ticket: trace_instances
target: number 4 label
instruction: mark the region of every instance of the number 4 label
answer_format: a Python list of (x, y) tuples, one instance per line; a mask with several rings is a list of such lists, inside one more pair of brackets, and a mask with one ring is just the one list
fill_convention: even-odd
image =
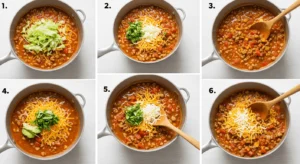
[(9, 93), (5, 87), (2, 91), (3, 94), (9, 94)]

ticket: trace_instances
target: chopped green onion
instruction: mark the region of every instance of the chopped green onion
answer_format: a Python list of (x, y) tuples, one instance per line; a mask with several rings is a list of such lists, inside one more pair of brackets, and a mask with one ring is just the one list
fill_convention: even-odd
[(143, 112), (141, 108), (140, 109), (140, 105), (138, 102), (138, 104), (131, 106), (126, 109), (126, 120), (130, 125), (134, 126), (138, 126), (143, 120)]
[(131, 22), (129, 27), (126, 32), (126, 38), (132, 42), (133, 43), (135, 43), (139, 41), (140, 39), (141, 41), (141, 39), (144, 34), (142, 31), (142, 23), (137, 21), (135, 22)]

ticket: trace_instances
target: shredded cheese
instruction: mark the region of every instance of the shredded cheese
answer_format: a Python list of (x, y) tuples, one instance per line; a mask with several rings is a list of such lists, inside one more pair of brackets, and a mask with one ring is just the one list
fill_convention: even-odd
[(142, 108), (143, 112), (143, 116), (144, 120), (147, 124), (149, 124), (153, 125), (159, 118), (161, 114), (160, 113), (160, 107), (157, 106), (153, 104), (148, 104), (144, 107), (146, 108)]
[(150, 137), (154, 135), (152, 134), (156, 132), (156, 127), (153, 126), (154, 123), (158, 120), (159, 120), (160, 113), (160, 109), (163, 109), (164, 107), (160, 101), (160, 94), (158, 93), (150, 93), (148, 89), (144, 89), (136, 93), (137, 101), (136, 103), (140, 103), (140, 105), (143, 111), (143, 115), (144, 119), (142, 123), (138, 126), (129, 126), (127, 130), (128, 131), (135, 133), (136, 133), (141, 130), (142, 131), (147, 131)]
[(136, 93), (137, 99), (137, 103), (140, 103), (141, 107), (141, 108), (145, 108), (147, 104), (153, 104), (161, 108), (163, 107), (163, 106), (159, 99), (161, 95), (158, 93), (154, 94), (149, 92), (149, 90), (147, 89), (143, 90), (142, 90)]
[(251, 111), (251, 109), (242, 107), (235, 107), (227, 113), (226, 120), (224, 124), (224, 128), (229, 130), (230, 132), (231, 130), (234, 131), (241, 139), (241, 137), (246, 138), (250, 138), (251, 141), (255, 135), (256, 136), (257, 136), (263, 133), (263, 130), (266, 129), (258, 120), (257, 122), (256, 114)]
[(144, 33), (144, 35), (141, 40), (136, 43), (139, 50), (139, 52), (138, 53), (146, 51), (158, 50), (157, 49), (159, 45), (163, 45), (166, 41), (163, 39), (163, 35), (162, 32), (164, 29), (161, 25), (161, 20), (159, 19), (155, 19), (151, 17), (147, 16), (142, 16), (138, 19), (142, 22), (142, 30)]
[[(238, 94), (230, 100), (234, 102), (233, 108), (224, 114), (226, 114), (224, 122), (222, 125), (222, 128), (229, 132), (235, 133), (238, 137), (243, 138), (247, 140), (252, 142), (252, 140), (263, 134), (266, 129), (271, 125), (277, 124), (278, 122), (276, 118), (278, 115), (274, 109), (272, 108), (270, 109), (270, 113), (267, 119), (265, 120), (258, 120), (258, 118), (256, 114), (252, 112), (252, 111), (248, 106), (253, 103), (253, 97), (248, 94), (244, 92)], [(252, 93), (257, 98), (255, 99), (260, 99), (259, 97), (259, 93), (255, 92), (257, 93)]]
[(51, 125), (51, 130), (43, 130), (41, 134), (41, 138), (42, 144), (45, 144), (51, 146), (55, 144), (57, 142), (63, 141), (67, 141), (68, 138), (70, 134), (69, 129), (70, 128), (72, 127), (72, 123), (69, 121), (72, 119), (69, 112), (61, 107), (63, 104), (63, 102), (57, 102), (59, 101), (50, 100), (48, 96), (47, 98), (39, 98), (26, 104), (25, 111), (23, 115), (26, 115), (25, 122), (29, 124), (34, 125), (33, 123), (36, 118), (36, 114), (39, 110), (43, 111), (47, 110), (51, 110), (59, 119), (58, 123), (52, 126)]
[(155, 39), (156, 39), (156, 37), (160, 34), (161, 30), (162, 29), (158, 27), (151, 24), (147, 24), (149, 25), (145, 25), (142, 30), (143, 33), (144, 31), (144, 34), (142, 38), (145, 39), (146, 42), (150, 42)]

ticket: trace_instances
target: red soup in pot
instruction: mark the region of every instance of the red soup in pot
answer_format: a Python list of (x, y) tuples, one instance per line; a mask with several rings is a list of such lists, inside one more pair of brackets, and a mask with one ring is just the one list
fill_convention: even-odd
[(16, 53), (20, 59), (30, 66), (35, 67), (41, 69), (52, 69), (61, 66), (70, 60), (77, 51), (79, 44), (79, 31), (72, 17), (68, 15), (61, 10), (53, 7), (42, 7), (40, 8), (36, 8), (31, 10), (22, 17), (19, 21), (16, 28), (14, 38), (14, 44)]
[(146, 150), (160, 147), (166, 144), (175, 138), (177, 134), (173, 131), (165, 127), (154, 126), (152, 125), (156, 122), (160, 115), (160, 110), (165, 110), (165, 111), (170, 122), (176, 127), (180, 128), (182, 123), (182, 109), (180, 104), (179, 99), (177, 94), (154, 82), (144, 82), (132, 85), (124, 91), (120, 93), (114, 102), (113, 106), (110, 113), (110, 125), (113, 133), (117, 136), (120, 141), (129, 146), (138, 149)]
[(264, 41), (260, 36), (260, 32), (258, 30), (250, 29), (251, 25), (257, 22), (271, 20), (276, 16), (271, 12), (263, 7), (252, 5), (240, 7), (231, 11), (222, 21), (217, 31), (217, 47), (220, 54), (223, 59), (230, 65), (239, 69), (250, 70), (258, 70), (263, 68), (275, 62), (282, 54), (282, 52), (286, 46), (285, 43), (286, 38), (284, 22), (281, 20), (275, 23), (271, 30), (270, 35), (268, 39)]
[(20, 149), (29, 154), (43, 157), (55, 155), (63, 152), (68, 149), (77, 139), (79, 134), (80, 128), (80, 120), (79, 115), (73, 104), (67, 99), (63, 96), (54, 92), (46, 91), (39, 92), (33, 93), (23, 99), (17, 106), (14, 110), (11, 119), (10, 127), (12, 138), (14, 142)]
[(228, 97), (219, 105), (214, 121), (214, 128), (217, 142), (226, 150), (231, 153), (238, 156), (245, 157), (258, 157), (263, 155), (273, 150), (282, 140), (286, 132), (286, 117), (284, 111), (280, 105), (280, 102), (272, 107), (269, 114), (265, 120), (261, 119), (260, 115), (258, 113), (254, 113), (249, 107), (252, 103), (260, 101), (268, 101), (274, 99), (274, 98), (265, 93), (259, 91), (251, 90), (245, 90), (233, 94)]
[(118, 44), (125, 54), (134, 59), (140, 61), (145, 62), (149, 62), (158, 60), (167, 57), (176, 47), (178, 43), (179, 37), (179, 28), (173, 13), (170, 13), (159, 7), (155, 6), (141, 6), (131, 11), (124, 17), (119, 26), (118, 31)]

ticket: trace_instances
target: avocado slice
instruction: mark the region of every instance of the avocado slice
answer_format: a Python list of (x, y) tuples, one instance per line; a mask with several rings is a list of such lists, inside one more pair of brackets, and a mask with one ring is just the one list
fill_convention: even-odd
[(23, 128), (22, 130), (22, 134), (31, 139), (35, 137), (35, 135), (27, 130)]
[(42, 133), (41, 132), (41, 131), (37, 126), (33, 126), (27, 123), (23, 123), (23, 129), (25, 129), (30, 132), (36, 134)]
[(50, 110), (45, 110), (44, 113), (49, 115), (53, 115), (53, 112)]

